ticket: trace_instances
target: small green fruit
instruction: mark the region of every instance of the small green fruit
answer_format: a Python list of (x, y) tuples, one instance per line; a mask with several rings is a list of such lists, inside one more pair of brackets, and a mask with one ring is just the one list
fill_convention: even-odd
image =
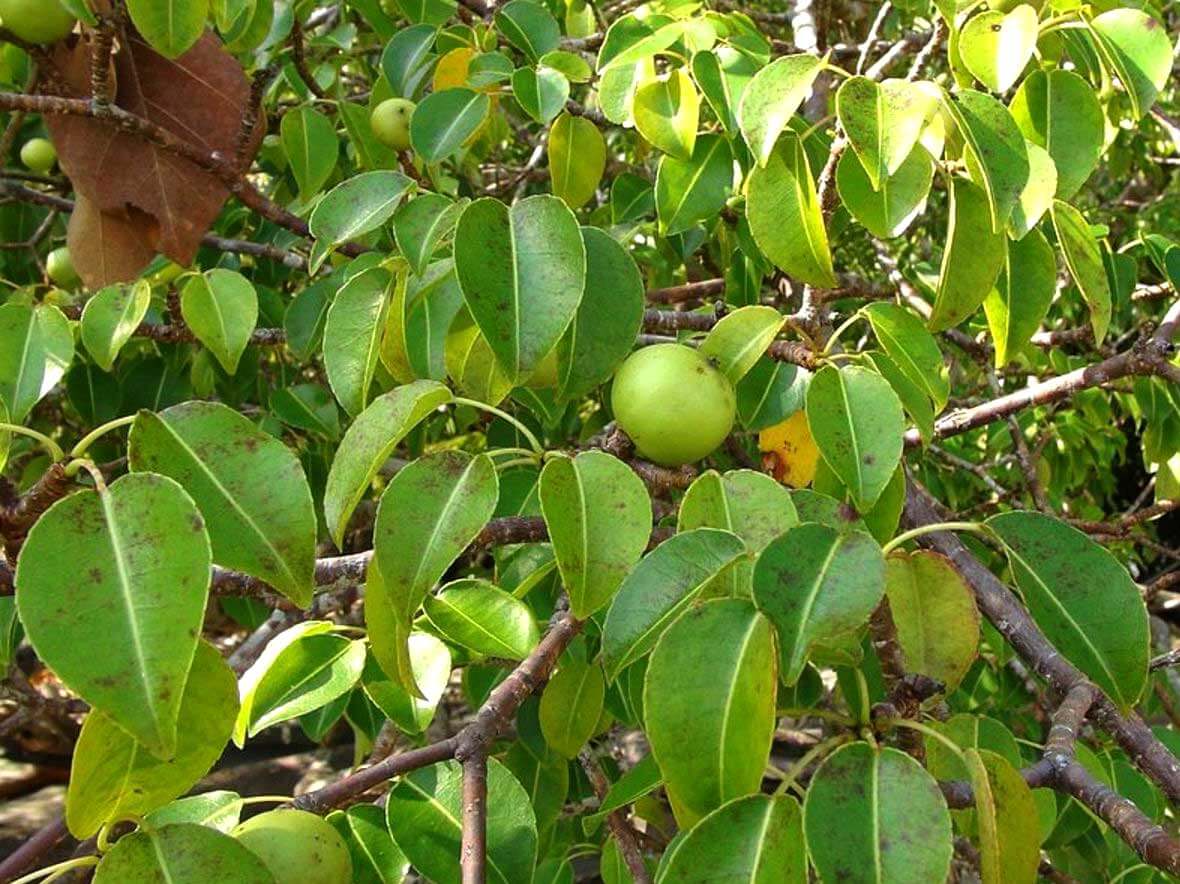
[(49, 140), (42, 138), (34, 138), (24, 144), (20, 153), (21, 161), (30, 171), (40, 174), (48, 173), (55, 165), (57, 161), (57, 153), (55, 147)]
[(280, 884), (352, 884), (352, 863), (348, 847), (335, 828), (317, 815), (299, 810), (280, 809), (261, 814), (242, 823), (233, 832), (234, 837), (262, 860)]
[(53, 250), (48, 255), (46, 261), (46, 267), (48, 275), (51, 281), (62, 288), (71, 289), (76, 287), (80, 284), (81, 280), (75, 268), (69, 249), (64, 246)]
[(5, 28), (24, 41), (37, 44), (50, 44), (62, 40), (72, 32), (76, 19), (56, 0), (0, 0), (0, 18)]
[(417, 105), (405, 98), (393, 98), (384, 101), (376, 107), (371, 116), (371, 127), (376, 138), (385, 145), (398, 151), (407, 150), (410, 146), (410, 121)]
[(695, 349), (678, 344), (662, 344), (643, 348), (631, 355), (616, 372), (612, 390), (612, 405), (617, 423), (632, 439), (640, 455), (662, 466), (678, 466), (700, 460), (718, 447), (731, 432), (736, 412), (736, 393), (729, 380)]

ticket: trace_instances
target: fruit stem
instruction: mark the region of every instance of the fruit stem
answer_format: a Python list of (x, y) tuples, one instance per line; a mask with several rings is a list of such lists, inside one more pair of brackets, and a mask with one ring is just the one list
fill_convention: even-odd
[(0, 422), (0, 432), (7, 432), (26, 436), (34, 439), (43, 445), (56, 463), (62, 461), (66, 458), (63, 449), (51, 438), (31, 428), (4, 422)]

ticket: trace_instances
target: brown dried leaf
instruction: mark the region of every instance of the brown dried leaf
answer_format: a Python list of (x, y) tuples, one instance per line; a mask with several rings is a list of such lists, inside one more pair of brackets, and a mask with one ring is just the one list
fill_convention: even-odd
[(69, 223), (67, 242), (75, 266), (85, 285), (91, 289), (135, 279), (154, 257), (157, 250), (153, 244), (158, 238), (158, 226), (153, 218), (133, 209), (128, 212), (104, 212), (79, 192)]
[[(78, 231), (93, 231), (98, 212), (108, 216), (101, 226), (112, 231), (117, 224), (127, 228), (107, 238), (107, 249), (85, 249), (108, 268), (129, 268), (143, 253), (129, 227), (134, 227), (153, 247), (184, 266), (192, 263), (203, 236), (215, 220), (230, 192), (218, 178), (190, 161), (103, 120), (78, 116), (51, 116), (46, 118), (63, 167), (80, 197), (86, 197), (94, 211)], [(116, 56), (117, 105), (151, 121), (206, 152), (233, 157), (241, 124), (250, 102), (250, 85), (239, 63), (223, 49), (219, 40), (208, 31), (188, 53), (173, 61), (158, 54), (133, 31), (128, 31), (126, 41)], [(89, 45), (79, 40), (74, 47), (59, 46), (54, 57), (72, 95), (89, 96)], [(75, 255), (75, 262), (81, 274), (110, 281), (106, 270), (86, 265)], [(121, 244), (129, 248), (127, 255), (116, 255), (107, 250)]]

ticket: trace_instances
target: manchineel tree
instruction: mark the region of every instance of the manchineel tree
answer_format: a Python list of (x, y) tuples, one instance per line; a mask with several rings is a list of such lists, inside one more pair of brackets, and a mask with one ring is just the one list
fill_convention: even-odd
[[(1151, 882), (1180, 875), (1180, 531), (1180, 298), (1180, 161), (1174, 3), (924, 0), (737, 3), (732, 0), (0, 0), (0, 156), (0, 540), (0, 744), (9, 759), (70, 768), (62, 813), (0, 861), (0, 880), (257, 884), (659, 882)], [(306, 789), (237, 785), (231, 748), (281, 742), (310, 765), (320, 743), (350, 752)]]

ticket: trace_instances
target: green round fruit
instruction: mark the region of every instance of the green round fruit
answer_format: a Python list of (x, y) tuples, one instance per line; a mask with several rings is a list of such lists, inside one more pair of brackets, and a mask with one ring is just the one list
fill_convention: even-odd
[(55, 147), (49, 140), (42, 138), (34, 138), (24, 144), (20, 153), (21, 161), (30, 171), (41, 174), (46, 173), (53, 169), (57, 161), (57, 153)]
[(46, 267), (48, 275), (51, 281), (62, 288), (70, 289), (76, 287), (81, 281), (73, 262), (69, 249), (65, 247), (61, 247), (50, 252), (46, 259)]
[(5, 28), (24, 41), (37, 44), (48, 44), (58, 42), (70, 34), (74, 27), (76, 20), (57, 0), (0, 0), (0, 20)]
[(410, 149), (410, 121), (417, 105), (405, 98), (392, 98), (380, 103), (371, 115), (371, 127), (376, 138), (385, 145), (399, 151)]
[(299, 810), (280, 809), (261, 814), (242, 823), (233, 832), (234, 837), (262, 860), (280, 884), (295, 882), (302, 884), (352, 884), (352, 864), (348, 847), (335, 828), (317, 815)]
[(612, 405), (617, 423), (632, 439), (639, 454), (655, 463), (665, 466), (676, 466), (700, 460), (718, 447), (731, 432), (736, 412), (736, 398), (733, 384), (695, 349), (678, 344), (661, 344), (640, 349), (626, 360), (615, 375), (612, 392)]

